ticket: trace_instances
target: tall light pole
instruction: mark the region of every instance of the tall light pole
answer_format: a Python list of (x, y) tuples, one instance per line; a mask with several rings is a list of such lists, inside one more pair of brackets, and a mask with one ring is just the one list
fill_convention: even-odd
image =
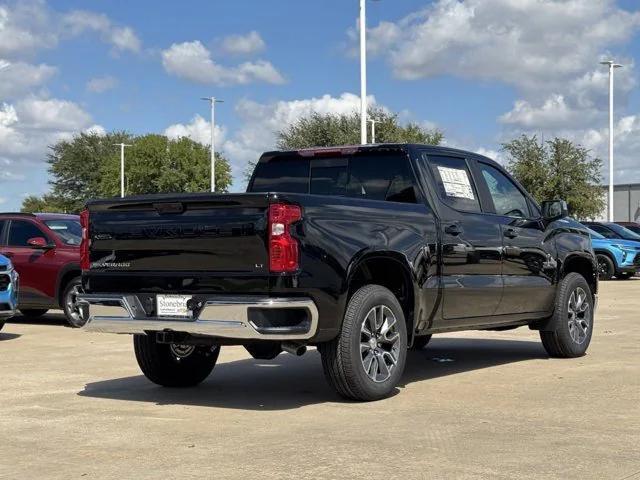
[(214, 97), (202, 97), (202, 101), (203, 100), (210, 102), (211, 112), (211, 147), (210, 151), (211, 155), (211, 174), (211, 192), (215, 192), (215, 107), (216, 103), (221, 103), (225, 102)]
[(614, 126), (613, 116), (614, 100), (614, 70), (623, 66), (610, 60), (599, 62), (603, 65), (607, 65), (609, 68), (609, 180), (608, 209), (608, 222), (614, 222), (614, 167), (613, 142), (614, 134), (613, 130)]
[(371, 124), (371, 143), (374, 144), (376, 143), (376, 134), (375, 125), (380, 122), (374, 119), (369, 119), (369, 121)]
[(367, 81), (366, 34), (366, 0), (360, 0), (360, 58), (361, 80), (361, 144), (367, 144)]
[(125, 147), (130, 147), (133, 145), (122, 143), (118, 143), (120, 144), (113, 144), (120, 147), (121, 159), (121, 197), (122, 199), (125, 195), (125, 177), (124, 172), (125, 162), (124, 153)]

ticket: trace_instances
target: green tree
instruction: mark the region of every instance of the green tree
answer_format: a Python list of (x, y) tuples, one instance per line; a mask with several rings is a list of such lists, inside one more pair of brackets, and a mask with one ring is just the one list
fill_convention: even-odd
[(21, 208), (21, 212), (26, 213), (67, 213), (64, 206), (60, 202), (58, 199), (49, 194), (40, 197), (32, 195), (25, 198), (23, 201)]
[[(171, 140), (161, 135), (151, 135), (135, 136), (125, 132), (113, 132), (103, 135), (81, 133), (70, 140), (63, 140), (51, 147), (48, 157), (51, 193), (40, 198), (32, 197), (25, 199), (22, 210), (79, 212), (87, 200), (95, 197), (116, 196), (120, 194), (120, 151), (114, 144), (124, 142), (133, 146), (126, 149), (125, 182), (127, 195), (158, 193), (210, 191), (210, 148), (186, 138)], [(216, 190), (226, 193), (232, 181), (229, 163), (223, 156), (216, 153)]]
[(551, 199), (562, 199), (567, 201), (571, 215), (579, 219), (591, 219), (598, 215), (605, 205), (601, 184), (601, 173), (602, 161), (598, 158), (592, 157), (587, 149), (566, 139), (556, 137), (546, 142), (539, 142), (536, 136), (523, 135), (501, 146), (508, 155), (508, 169), (521, 184), (540, 202)]
[[(281, 150), (293, 150), (305, 148), (360, 144), (360, 115), (357, 111), (349, 114), (322, 114), (314, 112), (281, 129), (277, 137), (277, 148)], [(376, 143), (416, 143), (437, 145), (441, 143), (444, 137), (442, 132), (436, 129), (427, 129), (416, 123), (401, 124), (397, 115), (380, 108), (373, 108), (369, 110), (368, 117), (376, 121), (375, 130)], [(245, 171), (245, 178), (249, 180), (255, 166), (255, 162), (250, 162)], [(370, 136), (370, 124), (368, 130)]]

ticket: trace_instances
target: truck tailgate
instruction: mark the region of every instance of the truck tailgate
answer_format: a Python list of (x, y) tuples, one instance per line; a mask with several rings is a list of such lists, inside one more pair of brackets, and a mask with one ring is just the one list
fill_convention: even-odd
[(91, 272), (140, 272), (159, 273), (200, 272), (228, 274), (268, 274), (268, 254), (266, 236), (267, 215), (269, 203), (269, 194), (242, 194), (226, 195), (204, 194), (181, 194), (138, 197), (124, 199), (95, 201), (89, 204), (91, 249), (90, 250)]

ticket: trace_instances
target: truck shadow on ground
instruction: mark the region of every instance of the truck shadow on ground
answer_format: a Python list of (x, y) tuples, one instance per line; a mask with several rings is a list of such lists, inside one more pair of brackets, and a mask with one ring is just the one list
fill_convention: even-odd
[[(167, 389), (152, 384), (142, 375), (90, 383), (77, 395), (89, 397), (153, 403), (160, 405), (184, 405), (251, 410), (285, 410), (325, 402), (340, 402), (341, 400), (327, 384), (324, 377), (319, 352), (312, 350), (300, 359), (284, 353), (272, 361), (246, 359), (218, 364), (209, 378), (197, 388), (187, 389)], [(407, 364), (398, 392), (408, 384), (445, 376), (512, 363), (536, 359), (549, 359), (540, 342), (493, 339), (445, 338), (434, 338), (425, 350), (409, 352)]]
[(52, 313), (51, 312), (39, 317), (31, 317), (25, 316), (21, 314), (17, 315), (11, 319), (8, 323), (18, 324), (41, 325), (47, 325), (56, 326), (67, 327), (71, 328), (69, 324), (67, 323), (65, 315), (62, 313)]
[(19, 338), (21, 335), (8, 332), (0, 332), (0, 342), (3, 341), (11, 340)]

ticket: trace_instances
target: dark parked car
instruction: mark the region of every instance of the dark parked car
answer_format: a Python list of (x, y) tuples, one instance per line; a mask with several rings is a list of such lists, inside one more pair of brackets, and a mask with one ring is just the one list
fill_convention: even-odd
[(446, 148), (418, 145), (379, 145), (266, 153), (261, 157), (245, 194), (177, 194), (91, 201), (81, 216), (84, 231), (81, 251), (84, 293), (78, 301), (89, 331), (134, 334), (135, 355), (144, 374), (156, 384), (174, 387), (195, 386), (212, 372), (222, 345), (244, 345), (254, 358), (271, 359), (283, 351), (301, 355), (309, 345), (318, 346), (327, 380), (344, 397), (361, 400), (379, 399), (392, 392), (403, 374), (408, 347), (423, 348), (433, 334), (464, 330), (502, 330), (524, 326), (537, 330), (548, 353), (555, 357), (576, 357), (585, 354), (592, 334), (598, 280), (596, 262), (587, 231), (568, 217), (564, 201), (547, 202), (541, 207), (496, 163), (480, 155)]
[(20, 286), (18, 308), (25, 316), (36, 317), (42, 316), (50, 309), (63, 308), (70, 325), (78, 327), (84, 324), (75, 306), (75, 300), (80, 288), (80, 251), (81, 231), (78, 215), (47, 214), (0, 213), (0, 254), (10, 258), (15, 269), (20, 274)]
[(635, 222), (617, 222), (615, 223), (629, 230), (638, 235), (640, 235), (640, 224), (639, 224)]
[(635, 241), (640, 241), (640, 234), (638, 234), (617, 223), (609, 222), (582, 222), (582, 224), (602, 235), (606, 238), (613, 239), (619, 239)]

